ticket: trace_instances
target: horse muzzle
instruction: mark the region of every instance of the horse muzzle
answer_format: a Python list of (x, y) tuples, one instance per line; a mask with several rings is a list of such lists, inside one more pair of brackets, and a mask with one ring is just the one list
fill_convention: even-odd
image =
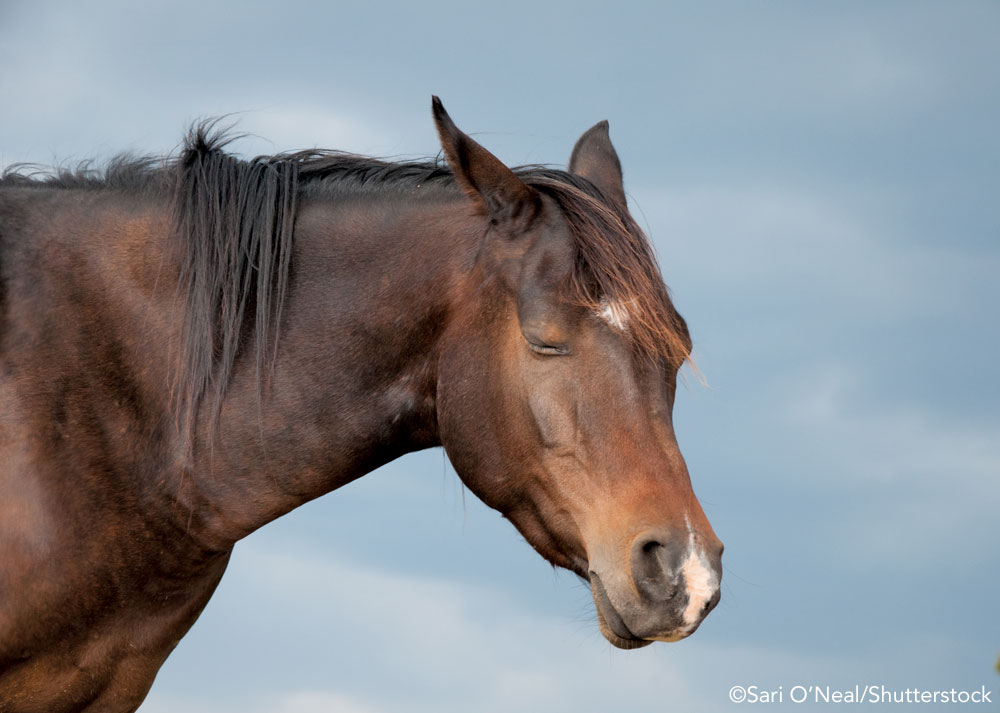
[(682, 537), (663, 531), (647, 531), (634, 538), (630, 546), (625, 566), (611, 567), (597, 561), (591, 563), (589, 578), (601, 632), (616, 647), (626, 649), (639, 648), (655, 641), (677, 641), (691, 635), (720, 600), (722, 544), (714, 536), (707, 542), (700, 540), (690, 531)]

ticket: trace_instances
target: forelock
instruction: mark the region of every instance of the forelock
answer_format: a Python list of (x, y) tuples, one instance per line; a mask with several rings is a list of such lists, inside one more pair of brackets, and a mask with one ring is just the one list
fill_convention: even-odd
[(690, 357), (691, 344), (686, 325), (674, 307), (663, 279), (651, 244), (641, 229), (627, 212), (614, 208), (602, 197), (597, 189), (578, 178), (572, 183), (560, 179), (571, 174), (556, 176), (524, 176), (530, 185), (553, 199), (565, 217), (575, 244), (576, 260), (567, 288), (567, 296), (573, 302), (591, 310), (628, 336), (635, 350), (640, 356), (677, 370)]

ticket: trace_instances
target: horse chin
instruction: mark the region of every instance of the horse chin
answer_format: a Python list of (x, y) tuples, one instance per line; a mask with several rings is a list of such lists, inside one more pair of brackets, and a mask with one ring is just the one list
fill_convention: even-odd
[(611, 602), (597, 574), (591, 573), (590, 577), (592, 594), (597, 612), (599, 628), (603, 636), (615, 647), (628, 650), (649, 646), (653, 641), (639, 638), (630, 632)]
[(598, 611), (598, 622), (600, 631), (607, 641), (617, 648), (628, 650), (641, 648), (650, 645), (654, 641), (635, 638), (624, 638), (614, 633), (608, 626), (599, 608)]

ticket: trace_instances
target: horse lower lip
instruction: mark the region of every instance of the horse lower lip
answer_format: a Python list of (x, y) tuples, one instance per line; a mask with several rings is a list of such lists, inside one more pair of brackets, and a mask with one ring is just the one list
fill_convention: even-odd
[(612, 632), (623, 639), (632, 640), (641, 640), (630, 631), (611, 602), (599, 577), (596, 573), (590, 572), (590, 581), (600, 613)]

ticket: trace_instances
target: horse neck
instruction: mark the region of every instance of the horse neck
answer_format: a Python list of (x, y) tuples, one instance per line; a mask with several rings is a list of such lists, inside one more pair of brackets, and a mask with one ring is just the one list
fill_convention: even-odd
[(188, 489), (180, 493), (179, 503), (207, 529), (209, 542), (229, 543), (308, 500), (337, 488), (407, 452), (439, 445), (436, 408), (438, 342), (458, 295), (467, 291), (482, 225), (460, 195), (434, 196), (424, 199), (357, 195), (304, 203), (297, 218), (290, 289), (284, 313), (273, 371), (260, 391), (252, 356), (239, 360), (214, 431), (205, 418), (199, 429), (201, 446), (189, 470)]

